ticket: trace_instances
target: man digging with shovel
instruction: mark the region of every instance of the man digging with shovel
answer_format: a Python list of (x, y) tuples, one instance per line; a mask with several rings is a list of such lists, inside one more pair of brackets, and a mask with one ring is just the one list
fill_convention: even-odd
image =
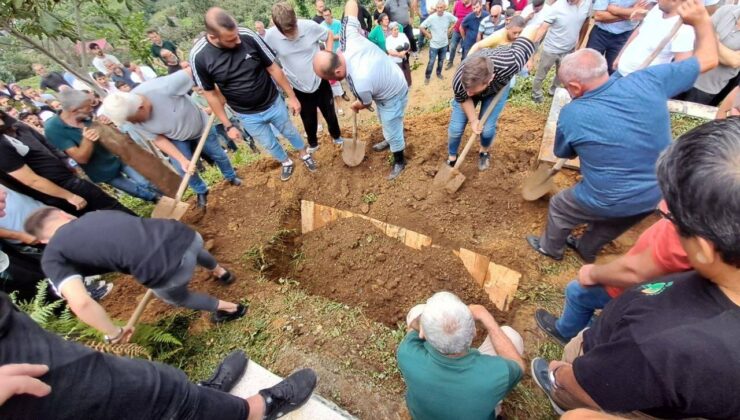
[(152, 290), (160, 299), (171, 304), (197, 310), (206, 310), (212, 312), (212, 321), (216, 323), (234, 320), (243, 317), (248, 309), (243, 305), (220, 300), (208, 295), (191, 292), (188, 286), (197, 265), (207, 268), (220, 283), (229, 284), (235, 280), (234, 275), (218, 264), (214, 257), (204, 249), (202, 237), (184, 224), (174, 220), (140, 218), (115, 211), (97, 211), (77, 218), (54, 208), (44, 207), (31, 214), (24, 223), (24, 230), (47, 245), (41, 261), (42, 268), (57, 293), (67, 301), (70, 308), (82, 321), (104, 333), (107, 341), (113, 343), (127, 342), (134, 328), (122, 328), (113, 324), (103, 308), (88, 296), (81, 279), (92, 272), (119, 272), (133, 275), (139, 283)]
[(346, 3), (340, 51), (336, 53), (327, 50), (318, 52), (313, 59), (313, 67), (316, 74), (324, 80), (342, 80), (346, 78), (351, 89), (357, 99), (351, 106), (355, 113), (363, 109), (369, 109), (374, 100), (385, 139), (372, 147), (376, 151), (381, 151), (389, 147), (394, 156), (394, 165), (387, 179), (392, 180), (398, 177), (406, 166), (404, 154), (405, 144), (403, 131), (405, 110), (408, 100), (408, 85), (401, 69), (387, 54), (363, 36), (358, 16), (358, 5), (356, 1), (351, 0)]
[(102, 113), (119, 125), (129, 121), (135, 130), (151, 141), (161, 150), (169, 156), (170, 161), (181, 176), (186, 170), (192, 173), (188, 183), (197, 196), (197, 206), (204, 210), (207, 204), (208, 186), (189, 166), (192, 155), (191, 145), (197, 143), (204, 130), (209, 130), (203, 151), (214, 160), (221, 172), (231, 185), (238, 186), (242, 183), (237, 176), (225, 151), (220, 145), (215, 124), (208, 128), (208, 116), (189, 98), (188, 93), (193, 88), (192, 73), (189, 67), (178, 72), (143, 83), (130, 92), (118, 92), (108, 95), (103, 102)]

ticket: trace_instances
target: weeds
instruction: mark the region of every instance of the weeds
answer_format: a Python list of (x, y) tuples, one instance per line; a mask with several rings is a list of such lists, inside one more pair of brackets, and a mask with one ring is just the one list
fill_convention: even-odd
[(374, 193), (371, 192), (362, 196), (362, 202), (366, 204), (371, 204), (375, 203), (378, 199), (378, 196)]
[(562, 306), (564, 295), (560, 288), (545, 282), (534, 284), (526, 284), (518, 289), (515, 298), (529, 304), (546, 309), (552, 312), (559, 312)]

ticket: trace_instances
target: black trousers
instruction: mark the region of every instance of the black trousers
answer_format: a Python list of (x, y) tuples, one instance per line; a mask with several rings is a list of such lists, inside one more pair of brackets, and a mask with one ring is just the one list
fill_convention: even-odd
[(632, 31), (628, 31), (620, 34), (614, 34), (604, 30), (595, 25), (591, 31), (589, 37), (587, 47), (597, 51), (605, 56), (607, 63), (609, 75), (615, 71), (612, 67), (614, 62), (628, 39), (632, 33)]
[(413, 33), (413, 28), (411, 23), (407, 24), (409, 25), (404, 25), (403, 28), (403, 32), (407, 37), (409, 40), (410, 45), (412, 53), (413, 52), (418, 52), (417, 44), (416, 39)]
[[(42, 280), (46, 277), (41, 268), (41, 252), (22, 252), (15, 245), (4, 243), (1, 250), (8, 256), (10, 263), (8, 267), (4, 272), (0, 273), (0, 291), (7, 293), (18, 292), (18, 298), (22, 301), (27, 301), (33, 299), (36, 294), (38, 282)], [(56, 296), (53, 292), (47, 294), (48, 298), (56, 300)]]
[(311, 147), (316, 147), (318, 144), (317, 134), (318, 120), (317, 108), (320, 110), (328, 125), (329, 132), (333, 139), (341, 138), (341, 134), (334, 106), (334, 99), (330, 84), (327, 80), (322, 80), (317, 90), (312, 93), (305, 93), (299, 90), (294, 89), (297, 98), (301, 105), (301, 110), (300, 114), (307, 137), (308, 142)]

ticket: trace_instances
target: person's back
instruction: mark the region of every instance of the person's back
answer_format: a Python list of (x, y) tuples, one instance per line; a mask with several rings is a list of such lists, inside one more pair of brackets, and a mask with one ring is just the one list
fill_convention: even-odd
[(190, 245), (196, 233), (184, 224), (174, 220), (140, 218), (115, 211), (97, 211), (85, 215), (60, 227), (50, 240), (42, 257), (42, 267), (56, 289), (71, 275), (82, 273), (118, 272), (135, 276), (139, 282), (151, 289), (168, 279), (168, 274), (177, 269), (185, 252)]
[(740, 399), (735, 395), (740, 387), (740, 362), (737, 351), (740, 341), (740, 308), (721, 292), (718, 286), (693, 271), (668, 276), (629, 290), (606, 307), (601, 316), (583, 335), (584, 355), (574, 360), (573, 369), (579, 384), (604, 411), (625, 412), (637, 410), (658, 418), (736, 418), (740, 410)]
[(409, 333), (399, 346), (398, 353), (398, 363), (407, 387), (406, 400), (412, 419), (440, 419), (491, 420), (496, 417), (496, 407), (521, 378), (522, 372), (515, 362), (501, 357), (482, 354), (476, 349), (470, 349), (466, 355), (458, 358), (444, 356), (436, 350), (427, 342), (420, 339), (418, 332), (413, 331)]
[(555, 54), (566, 53), (575, 49), (583, 22), (588, 18), (590, 3), (586, 0), (579, 0), (578, 4), (574, 4), (567, 0), (557, 0), (548, 11), (543, 21), (551, 25), (543, 41), (543, 49), (547, 52)]
[(625, 77), (615, 74), (602, 86), (585, 94), (564, 107), (559, 117), (555, 151), (556, 155), (565, 156), (575, 152), (580, 158), (583, 179), (575, 188), (576, 195), (582, 204), (608, 216), (618, 217), (649, 211), (659, 202), (660, 194), (654, 170), (658, 156), (671, 142), (670, 116), (665, 101), (691, 86), (698, 72), (698, 62), (692, 59), (685, 62), (651, 67)]

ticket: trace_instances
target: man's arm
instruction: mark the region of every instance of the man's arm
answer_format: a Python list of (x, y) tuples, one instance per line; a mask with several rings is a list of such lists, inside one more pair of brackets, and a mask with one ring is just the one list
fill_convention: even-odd
[(615, 20), (607, 21), (597, 19), (599, 14), (600, 13), (604, 13), (604, 11), (597, 11), (594, 15), (594, 20), (602, 22), (612, 22), (622, 20), (626, 20), (630, 19), (632, 15), (635, 11), (642, 10), (647, 10), (649, 6), (649, 3), (645, 1), (638, 1), (631, 7), (621, 7), (614, 4), (609, 4), (605, 12), (606, 13), (618, 19)]
[(704, 6), (702, 0), (684, 0), (679, 5), (677, 11), (683, 22), (693, 27), (695, 32), (695, 39), (694, 56), (699, 61), (700, 73), (706, 72), (716, 67), (719, 61), (718, 54), (717, 40), (714, 28), (711, 19)]
[(227, 127), (232, 124), (231, 123), (226, 113), (225, 108), (226, 100), (222, 93), (219, 90), (215, 89), (213, 90), (204, 90), (203, 95), (212, 111), (221, 122)]
[(554, 390), (556, 399), (566, 401), (573, 406), (585, 406), (591, 408), (599, 409), (599, 406), (580, 385), (576, 378), (571, 364), (560, 361), (552, 361), (549, 366), (550, 372), (554, 371), (555, 382), (558, 388)]
[(85, 207), (87, 203), (84, 199), (62, 188), (45, 178), (35, 173), (28, 165), (23, 165), (22, 167), (8, 174), (28, 187), (47, 195), (65, 200), (79, 210)]
[(0, 239), (10, 240), (14, 240), (25, 244), (32, 245), (37, 244), (38, 240), (33, 236), (25, 232), (16, 231), (0, 228)]
[(736, 68), (740, 67), (740, 51), (736, 51), (729, 48), (720, 42), (718, 40), (718, 45), (719, 63), (725, 66)]
[(523, 31), (521, 36), (524, 36), (534, 41), (534, 42), (538, 42), (543, 39), (547, 32), (550, 26), (550, 23), (544, 22), (537, 28), (535, 35), (533, 37), (525, 36), (525, 32), (527, 32), (527, 30)]
[(190, 162), (180, 151), (172, 142), (171, 140), (166, 137), (162, 135), (157, 135), (153, 141), (156, 147), (173, 159), (178, 161), (183, 171), (189, 171), (190, 167)]
[(332, 31), (328, 29), (327, 33), (328, 32), (327, 38), (325, 42), (326, 47), (326, 51), (333, 51), (333, 47), (335, 40), (335, 38)]
[(675, 53), (674, 56), (673, 62), (679, 62), (687, 59), (693, 56), (693, 52), (678, 52), (680, 53)]
[(595, 285), (610, 286), (622, 288), (629, 288), (636, 285), (641, 284), (663, 275), (668, 274), (664, 269), (656, 264), (653, 255), (653, 245), (646, 247), (642, 252), (624, 255), (608, 263), (597, 265), (589, 264), (585, 265), (580, 269), (578, 279), (580, 284), (584, 286), (591, 286)]
[(608, 11), (602, 10), (594, 11), (594, 21), (604, 23), (611, 23), (621, 21), (626, 19), (613, 14)]
[(430, 32), (424, 27), (420, 26), (420, 28), (419, 28), (424, 37), (428, 38), (426, 39), (431, 39), (432, 36)]
[(357, 18), (359, 12), (358, 5), (356, 1), (357, 0), (348, 0), (346, 4), (345, 3), (344, 15), (348, 17), (349, 16), (351, 16)]
[(290, 108), (295, 116), (300, 113), (301, 106), (287, 78), (281, 68), (276, 63), (272, 63), (269, 67), (265, 68), (271, 76), (287, 96), (289, 109)]
[(735, 87), (727, 96), (723, 101), (718, 108), (716, 119), (724, 119), (732, 115), (740, 115), (740, 95), (737, 93), (740, 91), (740, 87)]
[(80, 164), (84, 164), (88, 163), (93, 152), (95, 144), (99, 139), (99, 134), (96, 130), (86, 127), (82, 128), (82, 139), (79, 146), (65, 149), (66, 154)]
[(474, 319), (482, 323), (486, 330), (495, 350), (496, 354), (506, 359), (513, 361), (519, 365), (523, 372), (527, 370), (523, 360), (514, 345), (508, 337), (502, 330), (494, 318), (486, 308), (481, 305), (468, 305), (471, 311)]
[[(66, 299), (69, 306), (73, 313), (81, 320), (109, 337), (113, 337), (118, 336), (121, 332), (121, 328), (116, 326), (111, 320), (104, 308), (89, 296), (85, 287), (82, 281), (82, 277), (78, 277), (67, 280), (63, 283), (60, 292), (62, 296)], [(123, 336), (129, 335), (131, 332), (124, 332)], [(128, 340), (115, 340), (118, 342)]]

